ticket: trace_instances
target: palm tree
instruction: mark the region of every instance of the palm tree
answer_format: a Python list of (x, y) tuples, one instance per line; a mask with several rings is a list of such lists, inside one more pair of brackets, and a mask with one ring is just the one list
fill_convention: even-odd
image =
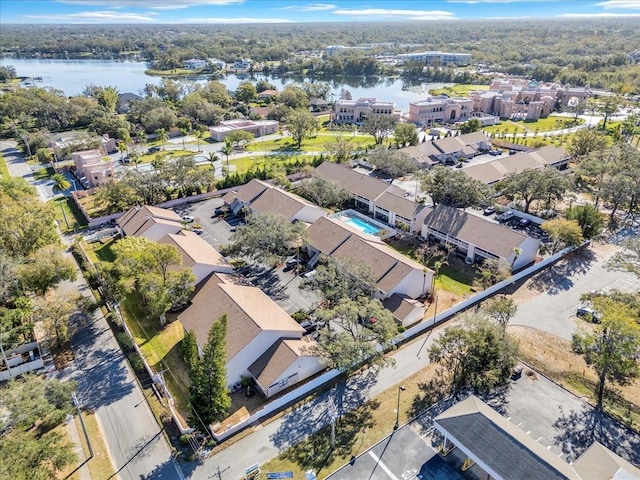
[(211, 163), (212, 169), (214, 173), (214, 179), (215, 177), (215, 165), (214, 163), (219, 160), (219, 158), (216, 154), (215, 152), (209, 152), (209, 162)]
[(71, 184), (67, 178), (61, 173), (56, 173), (51, 176), (51, 180), (53, 181), (53, 190), (61, 192), (66, 190), (70, 188)]
[(128, 151), (127, 150), (127, 146), (125, 142), (126, 141), (120, 141), (117, 146), (118, 151), (121, 153), (121, 160), (123, 160), (124, 156), (124, 152)]
[(204, 136), (204, 132), (200, 131), (201, 130), (196, 130), (194, 133), (195, 138), (196, 136), (197, 142), (197, 146), (199, 152), (200, 150), (200, 141)]
[(233, 148), (230, 142), (225, 141), (225, 146), (221, 148), (220, 152), (226, 155), (227, 165), (227, 172), (229, 168), (229, 157), (232, 153), (233, 152)]
[(167, 133), (165, 129), (164, 128), (160, 128), (156, 130), (157, 139), (161, 142), (162, 146), (162, 150), (164, 150), (165, 144), (166, 142), (169, 138)]
[(181, 137), (182, 135), (183, 149), (184, 150), (186, 150), (186, 146), (185, 143), (188, 132), (186, 129), (182, 128), (179, 130)]

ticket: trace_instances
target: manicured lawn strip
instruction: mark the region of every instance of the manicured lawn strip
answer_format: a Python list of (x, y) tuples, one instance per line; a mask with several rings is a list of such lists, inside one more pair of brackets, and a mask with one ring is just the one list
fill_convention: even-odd
[(448, 265), (443, 265), (440, 270), (438, 276), (435, 281), (435, 285), (436, 289), (442, 289), (458, 295), (467, 295), (472, 291), (470, 290), (473, 283), (473, 276), (468, 273), (452, 267)]
[(560, 117), (551, 115), (551, 116), (533, 121), (519, 121), (507, 120), (495, 125), (483, 127), (483, 130), (489, 133), (502, 133), (510, 136), (514, 131), (517, 133), (523, 133), (527, 131), (529, 135), (537, 134), (539, 136), (545, 132), (560, 130), (573, 127), (584, 123), (584, 120), (579, 119), (577, 123), (573, 123), (573, 119), (566, 117)]
[[(75, 458), (66, 468), (59, 472), (56, 476), (57, 480), (80, 480), (77, 472), (72, 475), (69, 474), (76, 469), (80, 462), (79, 456)], [(68, 435), (67, 427), (65, 421), (63, 423), (55, 427), (52, 431), (61, 437), (63, 441), (71, 443), (71, 440)], [(81, 430), (79, 427), (79, 434), (81, 434)], [(71, 447), (75, 450), (75, 446)], [(84, 455), (87, 455), (86, 451)]]
[(145, 318), (137, 307), (138, 299), (130, 295), (124, 303), (126, 314), (127, 325), (134, 337), (134, 341), (138, 344), (147, 362), (158, 372), (165, 370), (164, 377), (175, 400), (175, 407), (184, 418), (188, 417), (189, 407), (189, 374), (180, 349), (180, 342), (184, 335), (182, 326), (177, 322), (170, 323), (161, 329), (157, 319), (151, 320)]
[(108, 239), (103, 243), (102, 241), (94, 243), (92, 249), (95, 254), (96, 259), (100, 261), (109, 262), (113, 262), (115, 259), (115, 255), (113, 252), (111, 247), (116, 243), (113, 239)]
[[(92, 479), (109, 478), (115, 471), (104, 440), (103, 433), (100, 428), (95, 414), (83, 413), (83, 418), (93, 452), (93, 458), (89, 460), (87, 465)], [(79, 419), (75, 419), (80, 439), (86, 458), (89, 458), (89, 452), (85, 437)]]
[(336, 136), (342, 136), (346, 137), (350, 140), (354, 147), (365, 148), (375, 148), (375, 143), (372, 137), (362, 135), (354, 136), (346, 131), (334, 134), (320, 134), (314, 137), (309, 138), (303, 141), (299, 149), (295, 146), (294, 141), (289, 137), (266, 141), (258, 139), (247, 146), (245, 151), (268, 152), (274, 151), (289, 152), (316, 152), (325, 151), (327, 144), (334, 142)]
[[(332, 451), (330, 447), (330, 426), (326, 427), (290, 449), (286, 450), (277, 457), (261, 466), (262, 472), (293, 471), (295, 478), (304, 478), (304, 472), (312, 467), (319, 478), (323, 478), (347, 463), (352, 456), (357, 456), (392, 432), (396, 417), (398, 387), (394, 386), (350, 412), (337, 419), (335, 430), (336, 436), (336, 448)], [(400, 424), (404, 423), (432, 403), (424, 398), (430, 392), (427, 386), (430, 380), (436, 378), (435, 367), (431, 365), (401, 383), (407, 389), (400, 394)], [(304, 412), (305, 405), (298, 407)]]
[(79, 211), (73, 200), (67, 197), (59, 197), (54, 199), (53, 199), (55, 215), (61, 230), (64, 232), (74, 231), (87, 225), (83, 215)]
[(472, 91), (485, 91), (489, 90), (489, 85), (457, 84), (453, 85), (455, 86), (449, 87), (445, 87), (438, 89), (433, 89), (429, 90), (429, 94), (434, 95), (440, 95), (445, 94), (450, 96), (465, 97)]
[(10, 173), (6, 164), (6, 162), (2, 154), (0, 154), (0, 177), (10, 178)]
[(49, 179), (55, 172), (54, 172), (53, 168), (49, 167), (45, 167), (47, 168), (41, 168), (34, 171), (33, 174), (35, 180), (40, 181)]

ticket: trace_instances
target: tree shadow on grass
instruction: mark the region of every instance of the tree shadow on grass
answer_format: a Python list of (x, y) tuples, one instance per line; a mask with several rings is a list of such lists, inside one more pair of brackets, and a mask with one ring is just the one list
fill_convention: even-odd
[(564, 414), (554, 422), (553, 427), (559, 432), (554, 438), (554, 443), (560, 446), (568, 461), (575, 461), (595, 440), (629, 461), (636, 464), (640, 464), (640, 435), (608, 415), (593, 408), (588, 408), (582, 411), (572, 411), (568, 414)]
[(345, 457), (351, 456), (363, 429), (373, 427), (375, 423), (372, 412), (379, 407), (379, 403), (375, 401), (370, 401), (353, 410), (347, 415), (339, 417), (335, 424), (335, 448), (331, 449), (331, 428), (330, 424), (326, 426), (282, 454), (281, 458), (292, 462), (304, 469), (313, 468), (318, 474), (327, 465), (332, 463), (332, 459), (336, 456)]
[[(374, 425), (373, 411), (379, 408), (380, 403), (374, 400), (367, 401), (367, 394), (377, 378), (378, 369), (368, 369), (338, 383), (333, 389), (323, 392), (285, 416), (279, 429), (270, 439), (281, 452), (281, 457), (297, 464), (303, 469), (312, 468), (318, 471), (331, 462), (333, 455), (350, 456), (360, 431)], [(331, 450), (331, 419), (335, 417), (335, 449)]]

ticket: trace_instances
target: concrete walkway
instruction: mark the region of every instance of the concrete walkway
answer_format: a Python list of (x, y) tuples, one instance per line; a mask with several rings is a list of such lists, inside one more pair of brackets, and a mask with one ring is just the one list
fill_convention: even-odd
[(66, 426), (69, 438), (74, 446), (73, 452), (76, 454), (78, 461), (78, 467), (75, 471), (79, 478), (79, 480), (92, 480), (88, 469), (87, 462), (82, 446), (79, 435), (84, 434), (80, 432), (81, 428), (76, 421), (74, 415), (68, 415), (66, 421)]

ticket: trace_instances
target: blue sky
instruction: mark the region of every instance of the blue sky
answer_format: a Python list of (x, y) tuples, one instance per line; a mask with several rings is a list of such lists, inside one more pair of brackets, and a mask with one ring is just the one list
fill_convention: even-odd
[(404, 21), (408, 20), (431, 21), (465, 19), (521, 18), (536, 17), (582, 18), (593, 17), (640, 17), (640, 0), (334, 0), (307, 1), (285, 0), (0, 0), (0, 23), (69, 23), (96, 24), (119, 23), (154, 24), (171, 23), (224, 23), (228, 24), (249, 23), (336, 22), (371, 21)]

